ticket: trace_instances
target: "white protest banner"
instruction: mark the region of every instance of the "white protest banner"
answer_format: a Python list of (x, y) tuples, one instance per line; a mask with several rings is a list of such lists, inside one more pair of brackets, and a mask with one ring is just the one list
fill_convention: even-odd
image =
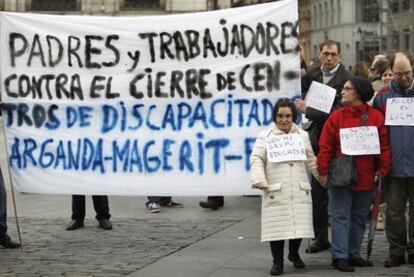
[(301, 137), (297, 134), (291, 134), (275, 135), (272, 133), (267, 137), (266, 142), (267, 158), (269, 162), (277, 163), (281, 162), (290, 161), (298, 161), (307, 159), (306, 154), (305, 145)]
[(313, 81), (306, 95), (305, 99), (306, 105), (313, 108), (326, 113), (330, 113), (336, 94), (336, 90), (328, 86), (318, 82)]
[(341, 153), (348, 155), (373, 155), (380, 154), (380, 147), (379, 136), (377, 127), (373, 126), (359, 126), (361, 127), (348, 128), (344, 128), (340, 129), (340, 137)]
[(402, 97), (400, 98), (391, 98), (387, 99), (386, 111), (385, 118), (385, 125), (394, 126), (414, 126), (414, 97)]
[(135, 195), (236, 195), (252, 193), (249, 183), (249, 158), (257, 134), (271, 124), (273, 103), (280, 97), (292, 97), (300, 95), (297, 0), (289, 0), (272, 3), (203, 13), (142, 17), (103, 17), (0, 13), (1, 46), (0, 57), (2, 99), (5, 104), (3, 115), (7, 141), (8, 160), (14, 184), (19, 191), (39, 193)]

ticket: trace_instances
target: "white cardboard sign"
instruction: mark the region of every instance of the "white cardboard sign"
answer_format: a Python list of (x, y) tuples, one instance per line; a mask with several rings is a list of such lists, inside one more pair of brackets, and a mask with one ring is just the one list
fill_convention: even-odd
[(266, 142), (267, 158), (269, 162), (277, 163), (281, 162), (290, 161), (298, 161), (307, 159), (305, 145), (301, 137), (297, 134), (290, 134), (276, 135), (272, 133), (267, 137)]
[(380, 149), (379, 136), (377, 127), (373, 126), (359, 126), (361, 127), (347, 128), (340, 129), (340, 137), (341, 153), (348, 155), (371, 155), (380, 154)]
[(414, 126), (414, 97), (402, 97), (400, 98), (391, 98), (387, 99), (386, 111), (385, 118), (385, 125), (394, 126)]
[(336, 90), (328, 86), (318, 82), (313, 81), (306, 95), (305, 100), (307, 106), (311, 107), (318, 110), (326, 113), (330, 113), (336, 94)]

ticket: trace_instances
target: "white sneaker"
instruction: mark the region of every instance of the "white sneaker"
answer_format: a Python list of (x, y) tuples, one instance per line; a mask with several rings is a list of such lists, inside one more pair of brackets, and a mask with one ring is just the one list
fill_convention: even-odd
[(146, 205), (147, 206), (147, 210), (151, 213), (158, 213), (160, 212), (160, 208), (159, 204), (158, 204), (154, 202), (151, 202)]

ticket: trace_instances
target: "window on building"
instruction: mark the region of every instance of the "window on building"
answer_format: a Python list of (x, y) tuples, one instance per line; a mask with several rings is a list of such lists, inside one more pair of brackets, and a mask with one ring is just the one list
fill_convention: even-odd
[(231, 0), (231, 7), (239, 7), (244, 6), (246, 5), (245, 0)]
[(317, 28), (317, 24), (316, 19), (318, 18), (317, 11), (317, 7), (315, 6), (313, 6), (313, 16), (311, 16), (311, 21), (312, 29), (316, 29)]
[(318, 24), (319, 26), (317, 27), (322, 28), (322, 19), (323, 17), (322, 4), (319, 4), (319, 24)]
[(329, 25), (328, 21), (329, 17), (328, 18), (329, 13), (328, 8), (328, 4), (325, 0), (324, 5), (324, 9), (325, 15), (324, 13), (325, 21), (325, 27), (328, 27)]
[(337, 21), (338, 25), (341, 24), (341, 0), (337, 0), (337, 13), (338, 11), (337, 17)]
[(61, 12), (72, 11), (76, 11), (80, 10), (80, 6), (81, 2), (80, 0), (26, 0), (26, 10), (29, 11), (57, 11)]
[(362, 21), (365, 22), (379, 22), (379, 17), (380, 9), (379, 4), (377, 0), (364, 0), (362, 9), (363, 9)]
[(404, 29), (404, 38), (405, 50), (410, 50), (410, 29)]
[(0, 11), (4, 11), (4, 1), (2, 0), (0, 0)]
[(379, 41), (377, 40), (370, 40), (366, 41), (356, 42), (356, 46), (358, 50), (357, 56), (357, 60), (369, 62), (373, 60), (373, 57), (379, 53)]
[(393, 31), (392, 36), (392, 50), (397, 51), (400, 49), (400, 45), (399, 32), (397, 31)]
[(399, 11), (399, 0), (392, 0), (390, 4), (391, 12), (394, 13), (398, 13)]
[(411, 0), (403, 0), (402, 5), (402, 9), (405, 11), (410, 9), (411, 5)]
[(335, 11), (334, 4), (333, 0), (331, 0), (330, 2), (331, 14), (330, 12), (331, 17), (330, 21), (331, 26), (335, 25), (334, 19)]
[(150, 9), (157, 9), (161, 8), (160, 2), (159, 0), (153, 1), (155, 0), (121, 0), (121, 9), (124, 10), (131, 10)]

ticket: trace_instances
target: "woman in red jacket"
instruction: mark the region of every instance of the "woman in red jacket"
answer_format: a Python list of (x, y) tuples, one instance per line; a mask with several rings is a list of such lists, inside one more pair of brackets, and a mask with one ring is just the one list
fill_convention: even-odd
[[(360, 249), (365, 229), (365, 223), (372, 202), (375, 186), (374, 178), (377, 173), (383, 176), (387, 175), (390, 169), (390, 156), (388, 140), (388, 131), (384, 124), (384, 118), (381, 112), (366, 104), (375, 92), (368, 80), (360, 77), (350, 77), (342, 89), (342, 103), (344, 107), (333, 112), (325, 123), (320, 139), (320, 151), (317, 162), (322, 186), (328, 186), (329, 203), (328, 208), (330, 218), (332, 242), (332, 265), (340, 271), (353, 272), (355, 267), (372, 266), (372, 262), (363, 259), (360, 255)], [(360, 151), (358, 155), (343, 150), (347, 145), (343, 129), (361, 126), (361, 120), (364, 113), (368, 115), (365, 126), (375, 126), (378, 132), (380, 155), (366, 154)], [(357, 174), (357, 183), (350, 187), (330, 187), (328, 180), (330, 162), (335, 157), (343, 155), (342, 151), (354, 155)], [(340, 135), (341, 131), (343, 133), (342, 140), (342, 149)], [(351, 144), (351, 148), (355, 146), (361, 145)]]

